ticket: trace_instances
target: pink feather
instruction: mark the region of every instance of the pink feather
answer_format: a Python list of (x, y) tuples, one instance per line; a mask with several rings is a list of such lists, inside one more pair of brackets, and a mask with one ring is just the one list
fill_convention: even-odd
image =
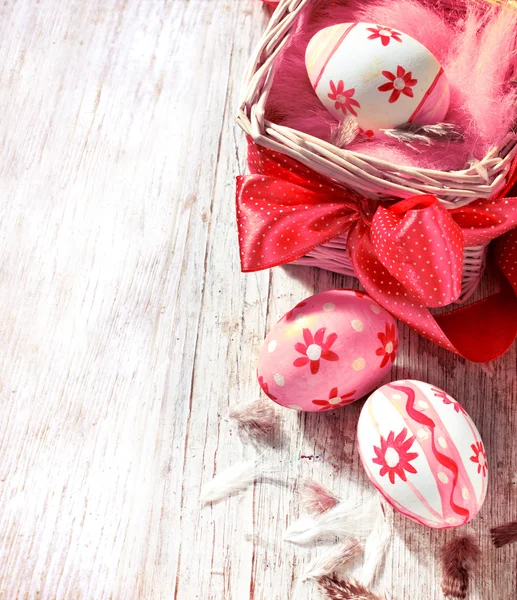
[(374, 22), (394, 27), (414, 37), (432, 51), (444, 66), (452, 89), (451, 106), (446, 121), (456, 124), (464, 134), (463, 142), (440, 141), (419, 153), (395, 140), (366, 140), (357, 137), (346, 149), (384, 158), (389, 155), (392, 162), (414, 166), (450, 170), (464, 168), (470, 157), (481, 159), (492, 146), (502, 141), (517, 117), (517, 85), (510, 83), (517, 75), (517, 11), (502, 10), (488, 6), (484, 8), (470, 2), (442, 0), (390, 0), (363, 2), (356, 0), (335, 1), (330, 5), (325, 1), (320, 0), (309, 3), (300, 16), (295, 34), (281, 57), (266, 108), (267, 119), (330, 141), (335, 130), (336, 120), (322, 105), (313, 90), (306, 74), (304, 59), (305, 49), (312, 36), (322, 28), (341, 22), (358, 21)]

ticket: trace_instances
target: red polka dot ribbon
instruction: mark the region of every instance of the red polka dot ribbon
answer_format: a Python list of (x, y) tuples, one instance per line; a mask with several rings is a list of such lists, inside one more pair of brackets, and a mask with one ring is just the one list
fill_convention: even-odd
[[(378, 205), (359, 196), (282, 154), (249, 143), (248, 163), (251, 175), (237, 177), (237, 217), (242, 271), (251, 272), (287, 263), (303, 256), (316, 247), (342, 234), (348, 234), (348, 251), (358, 278), (371, 297), (401, 320), (432, 341), (475, 362), (487, 362), (503, 354), (512, 344), (517, 334), (517, 228), (517, 198), (504, 197), (517, 177), (515, 166), (508, 188), (496, 198), (475, 201), (467, 206), (448, 211), (431, 195), (416, 196), (388, 205)], [(494, 248), (495, 261), (505, 278), (498, 293), (481, 301), (437, 317), (430, 314), (429, 307), (447, 306), (461, 295), (464, 248), (488, 242), (499, 237)]]

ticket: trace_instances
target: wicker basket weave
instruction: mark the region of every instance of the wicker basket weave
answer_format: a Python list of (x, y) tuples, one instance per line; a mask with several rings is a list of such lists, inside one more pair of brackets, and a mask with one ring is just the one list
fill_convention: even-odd
[[(241, 127), (257, 144), (291, 157), (316, 172), (342, 184), (365, 197), (379, 200), (409, 197), (418, 194), (434, 194), (448, 210), (464, 206), (478, 199), (493, 197), (505, 188), (512, 162), (517, 153), (517, 133), (511, 130), (500, 146), (493, 148), (482, 160), (470, 163), (461, 171), (443, 171), (398, 165), (375, 157), (339, 148), (329, 143), (300, 131), (265, 120), (265, 108), (273, 81), (275, 66), (280, 54), (295, 30), (300, 11), (313, 0), (281, 0), (246, 70), (237, 121)], [(317, 248), (293, 263), (319, 267), (347, 275), (355, 275), (346, 250), (346, 236), (341, 236)], [(462, 294), (457, 303), (465, 302), (473, 294), (483, 273), (487, 245), (465, 248)]]

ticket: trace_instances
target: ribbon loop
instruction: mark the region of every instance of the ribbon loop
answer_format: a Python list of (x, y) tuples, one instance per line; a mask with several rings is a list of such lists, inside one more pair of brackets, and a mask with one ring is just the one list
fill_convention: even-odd
[(434, 307), (445, 306), (455, 301), (461, 294), (464, 250), (462, 231), (441, 205), (435, 196), (425, 195), (404, 200), (388, 208), (379, 205), (373, 220), (371, 231), (371, 242), (378, 259), (391, 275), (396, 279), (416, 298), (425, 306)]
[(338, 196), (337, 188), (309, 185), (304, 186), (294, 182), (263, 175), (252, 175), (237, 177), (237, 211), (242, 271), (247, 272), (254, 271), (290, 262), (305, 255), (315, 247), (329, 241), (348, 229), (358, 220), (360, 212), (360, 200), (353, 197)]

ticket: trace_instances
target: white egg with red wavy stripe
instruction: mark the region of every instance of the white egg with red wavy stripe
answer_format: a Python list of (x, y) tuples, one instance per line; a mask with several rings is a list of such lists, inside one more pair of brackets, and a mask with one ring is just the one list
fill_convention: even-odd
[(358, 425), (358, 445), (363, 465), (373, 485), (395, 509), (418, 523), (434, 528), (442, 529), (464, 525), (477, 515), (483, 504), (487, 492), (488, 468), (486, 452), (478, 430), (461, 405), (442, 390), (427, 383), (411, 380), (401, 380), (382, 386), (369, 397), (362, 409)]
[(343, 23), (322, 29), (312, 38), (307, 47), (305, 56), (307, 73), (317, 95), (325, 107), (340, 121), (348, 117), (355, 117), (360, 127), (369, 137), (380, 129), (390, 129), (407, 123), (416, 125), (433, 124), (443, 121), (448, 111), (450, 100), (450, 90), (447, 78), (441, 65), (434, 55), (418, 41), (397, 29), (373, 23)]

